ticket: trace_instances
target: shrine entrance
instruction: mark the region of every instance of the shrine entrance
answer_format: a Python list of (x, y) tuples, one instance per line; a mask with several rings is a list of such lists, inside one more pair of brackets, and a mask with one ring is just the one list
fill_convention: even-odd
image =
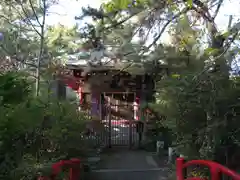
[(116, 93), (103, 93), (104, 100), (102, 112), (103, 115), (101, 120), (104, 125), (105, 129), (106, 127), (107, 133), (106, 142), (108, 147), (115, 146), (127, 146), (132, 147), (137, 145), (138, 139), (138, 134), (136, 130), (136, 118), (137, 108), (133, 106), (138, 106), (134, 103), (136, 97), (135, 93), (124, 93), (120, 92), (118, 93), (114, 92)]
[[(98, 135), (100, 140), (104, 145), (108, 147), (117, 146), (124, 146), (133, 147), (138, 145), (138, 140), (139, 136), (136, 127), (136, 122), (138, 118), (138, 106), (135, 101), (136, 97), (135, 93), (129, 93), (117, 92), (111, 93), (107, 92), (101, 94), (98, 101), (94, 100), (90, 100), (91, 93), (90, 95), (89, 93), (87, 98), (90, 103), (89, 114), (93, 118), (92, 114), (98, 114), (98, 123), (100, 119), (101, 127), (101, 131)], [(95, 103), (97, 103), (99, 107), (97, 111)], [(95, 111), (95, 113), (92, 112)]]

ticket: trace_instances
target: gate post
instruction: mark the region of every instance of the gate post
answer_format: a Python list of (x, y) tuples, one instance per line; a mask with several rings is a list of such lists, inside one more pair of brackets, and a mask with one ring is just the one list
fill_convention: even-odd
[(111, 135), (112, 137), (111, 132), (112, 134), (111, 129), (111, 107), (108, 106), (107, 109), (107, 115), (108, 129), (108, 147), (111, 148)]
[(184, 159), (182, 158), (178, 158), (176, 161), (176, 172), (177, 180), (184, 180), (184, 175), (183, 171)]
[(133, 148), (132, 147), (132, 123), (133, 119), (131, 118), (129, 121), (129, 149)]

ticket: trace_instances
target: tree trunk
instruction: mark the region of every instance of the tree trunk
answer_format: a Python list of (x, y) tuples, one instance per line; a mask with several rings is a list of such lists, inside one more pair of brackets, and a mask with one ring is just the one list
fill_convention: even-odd
[(65, 85), (61, 80), (57, 80), (57, 98), (63, 100), (67, 99), (66, 98), (66, 86)]

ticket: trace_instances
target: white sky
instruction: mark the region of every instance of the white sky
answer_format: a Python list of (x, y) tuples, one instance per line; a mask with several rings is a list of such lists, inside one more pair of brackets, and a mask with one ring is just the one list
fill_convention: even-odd
[[(47, 24), (51, 25), (55, 24), (60, 23), (67, 26), (72, 26), (76, 24), (74, 17), (80, 15), (81, 13), (81, 8), (83, 7), (87, 7), (88, 5), (94, 8), (99, 8), (101, 4), (104, 1), (100, 0), (59, 0), (59, 4), (54, 6), (50, 7), (49, 12), (50, 12), (48, 17), (47, 18)], [(79, 23), (85, 23), (83, 22), (77, 21)]]
[[(88, 5), (95, 8), (99, 8), (103, 0), (59, 0), (59, 4), (57, 5), (52, 6), (49, 10), (49, 15), (46, 20), (48, 25), (52, 25), (60, 23), (60, 24), (68, 26), (72, 26), (76, 24), (74, 17), (80, 15), (81, 13), (81, 8), (83, 7), (87, 7)], [(235, 23), (240, 17), (240, 0), (224, 0), (224, 4), (221, 8), (219, 13), (216, 19), (217, 26), (219, 27), (219, 30), (226, 30), (228, 25), (229, 15), (233, 15), (233, 23)], [(86, 18), (85, 17), (85, 21), (77, 21), (80, 26), (84, 24), (84, 22), (91, 20)], [(165, 33), (162, 38), (163, 42), (168, 40), (167, 33)]]

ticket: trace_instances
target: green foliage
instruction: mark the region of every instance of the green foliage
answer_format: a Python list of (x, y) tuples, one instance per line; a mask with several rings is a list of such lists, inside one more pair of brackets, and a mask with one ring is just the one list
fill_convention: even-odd
[(102, 4), (103, 7), (106, 12), (112, 12), (124, 10), (127, 10), (134, 7), (137, 7), (143, 4), (149, 2), (145, 0), (138, 0), (134, 1), (130, 0), (113, 0), (107, 3)]
[(25, 99), (27, 96), (31, 88), (30, 87), (30, 86), (23, 77), (22, 78), (20, 73), (16, 74), (17, 73), (10, 73), (2, 75), (1, 73), (0, 78), (1, 85), (0, 90), (0, 101), (1, 105), (5, 105), (9, 104), (18, 103)]
[(223, 78), (214, 76), (206, 76), (204, 75), (196, 79), (194, 74), (182, 74), (177, 78), (170, 77), (159, 83), (159, 95), (157, 95), (158, 105), (155, 106), (162, 111), (160, 112), (167, 117), (167, 121), (162, 122), (174, 132), (175, 132), (176, 138), (176, 145), (180, 152), (188, 156), (189, 158), (200, 157), (222, 161), (215, 156), (219, 148), (228, 148), (226, 145), (226, 137), (230, 142), (229, 137), (239, 140), (239, 134), (237, 133), (239, 125), (237, 118), (240, 118), (238, 113), (240, 105), (238, 101), (239, 87), (236, 87), (240, 80), (227, 80)]
[(41, 97), (33, 98), (29, 89), (29, 83), (17, 74), (12, 73), (2, 74), (0, 80), (0, 89), (2, 99), (0, 109), (0, 161), (0, 179), (34, 179), (34, 178), (38, 172), (45, 173), (52, 162), (55, 162), (61, 159), (68, 159), (74, 157), (85, 157), (89, 148), (87, 141), (83, 133), (85, 129), (86, 117), (82, 114), (76, 111), (76, 106), (68, 103), (68, 102), (51, 101), (42, 99)]
[(77, 27), (68, 28), (61, 25), (56, 25), (58, 26), (49, 27), (46, 34), (47, 44), (49, 51), (50, 53), (51, 51), (52, 56), (56, 57), (56, 56), (70, 53), (75, 52), (79, 47), (80, 46), (78, 42), (77, 44), (77, 41), (80, 41), (79, 33), (77, 31)]
[(193, 0), (187, 0), (187, 3), (189, 7), (192, 7), (193, 5)]
[(205, 53), (209, 55), (209, 56), (213, 55), (218, 52), (218, 49), (214, 48), (207, 48), (206, 50), (205, 48)]

